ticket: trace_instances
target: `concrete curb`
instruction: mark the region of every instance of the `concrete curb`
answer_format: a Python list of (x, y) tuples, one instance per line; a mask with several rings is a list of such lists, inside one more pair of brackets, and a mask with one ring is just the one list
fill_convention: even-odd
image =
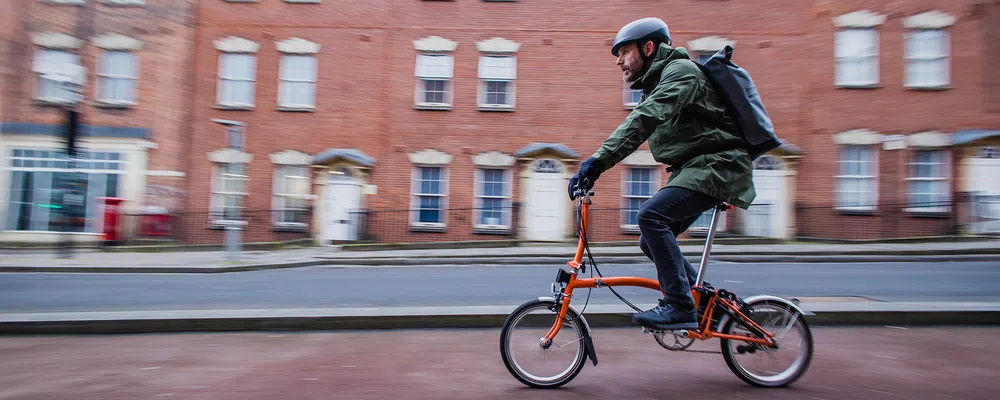
[[(107, 334), (190, 332), (357, 330), (363, 329), (500, 328), (507, 316), (517, 305), (507, 306), (428, 307), (364, 309), (227, 310), (120, 312), (47, 313), (37, 314), (0, 314), (0, 335)], [(1000, 303), (873, 303), (847, 304), (839, 303), (802, 305), (816, 314), (806, 318), (811, 325), (884, 325), (907, 326), (930, 325), (1000, 325)], [(583, 313), (591, 327), (639, 327), (631, 321), (632, 310), (622, 305), (591, 305)], [(645, 309), (652, 305), (636, 305)]]
[[(436, 267), (528, 265), (555, 266), (565, 265), (573, 256), (567, 257), (514, 257), (508, 258), (492, 257), (482, 257), (404, 258), (358, 258), (326, 259), (264, 264), (252, 264), (233, 266), (165, 266), (161, 267), (145, 266), (28, 266), (14, 265), (0, 266), (0, 273), (185, 273), (204, 274), (252, 271), (321, 266), (340, 268), (369, 267), (409, 267), (432, 266)], [(1000, 261), (1000, 254), (942, 255), (824, 255), (741, 254), (712, 256), (711, 261), (746, 263), (849, 263), (864, 262), (872, 263), (891, 262), (951, 262)], [(651, 262), (644, 256), (599, 256), (594, 258), (598, 265), (611, 264), (646, 264)], [(700, 260), (700, 254), (686, 254), (690, 262), (697, 264)]]

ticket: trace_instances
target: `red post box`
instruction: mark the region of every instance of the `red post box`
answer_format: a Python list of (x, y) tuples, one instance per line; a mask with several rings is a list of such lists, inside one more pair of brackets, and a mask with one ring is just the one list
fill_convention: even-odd
[(119, 225), (121, 210), (121, 204), (125, 199), (121, 198), (107, 197), (98, 198), (104, 201), (104, 227), (103, 231), (105, 244), (112, 244), (116, 243), (121, 239), (119, 229)]

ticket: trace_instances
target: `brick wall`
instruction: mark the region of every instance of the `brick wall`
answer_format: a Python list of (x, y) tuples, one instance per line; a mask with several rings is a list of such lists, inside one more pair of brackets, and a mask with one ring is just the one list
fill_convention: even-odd
[[(193, 44), (195, 0), (146, 0), (142, 6), (113, 6), (97, 0), (88, 0), (82, 5), (51, 4), (40, 0), (20, 0), (13, 2), (18, 13), (2, 13), (11, 22), (3, 27), (11, 39), (4, 44), (3, 71), (4, 69), (3, 121), (46, 124), (63, 124), (65, 117), (58, 107), (38, 104), (34, 99), (38, 76), (31, 69), (38, 48), (31, 39), (34, 34), (48, 32), (67, 34), (83, 41), (83, 45), (76, 51), (88, 73), (84, 102), (77, 107), (85, 124), (91, 125), (147, 128), (150, 133), (148, 139), (157, 146), (149, 151), (148, 170), (183, 172), (185, 160), (184, 138), (190, 121), (189, 86), (190, 56)], [(136, 104), (128, 108), (108, 108), (97, 105), (97, 61), (103, 50), (96, 47), (91, 38), (107, 34), (119, 34), (140, 40), (142, 48), (136, 52), (139, 65)], [(183, 177), (149, 177), (147, 198), (136, 200), (140, 203), (179, 207)], [(175, 196), (166, 200), (165, 195)]]
[[(270, 209), (273, 166), (267, 155), (289, 149), (315, 154), (327, 148), (357, 148), (376, 159), (369, 183), (378, 186), (378, 195), (365, 197), (368, 208), (395, 209), (410, 207), (411, 167), (406, 154), (430, 148), (451, 154), (449, 203), (457, 207), (473, 206), (473, 154), (495, 150), (510, 154), (532, 142), (563, 143), (587, 158), (629, 112), (623, 107), (621, 76), (608, 49), (617, 28), (637, 17), (635, 4), (613, 10), (606, 1), (489, 2), (324, 0), (319, 4), (291, 4), (279, 1), (251, 3), (200, 2), (195, 67), (196, 81), (187, 210), (208, 209), (211, 166), (206, 153), (225, 147), (223, 129), (209, 121), (212, 117), (238, 120), (248, 124), (248, 151), (251, 155), (248, 209)], [(913, 0), (892, 2), (775, 0), (764, 6), (753, 2), (684, 0), (647, 12), (669, 22), (676, 46), (686, 46), (689, 40), (714, 35), (736, 41), (736, 61), (751, 71), (781, 137), (806, 152), (796, 165), (795, 190), (797, 228), (804, 235), (858, 225), (871, 228), (844, 236), (865, 237), (897, 232), (936, 234), (950, 230), (950, 219), (905, 218), (897, 221), (886, 207), (871, 216), (844, 216), (833, 211), (838, 151), (833, 134), (862, 127), (884, 134), (908, 134), (932, 130), (950, 132), (965, 128), (995, 128), (997, 120), (983, 107), (984, 47), (984, 14), (968, 2)], [(903, 88), (903, 17), (937, 8), (959, 18), (951, 28), (952, 86), (946, 91), (918, 91)], [(834, 16), (863, 9), (888, 15), (880, 31), (880, 88), (846, 89), (834, 86)], [(274, 42), (297, 36), (320, 44), (316, 113), (276, 111), (278, 55)], [(258, 42), (255, 109), (236, 111), (215, 109), (218, 56), (212, 41), (232, 35)], [(478, 55), (475, 42), (500, 37), (518, 42), (515, 112), (489, 112), (476, 109)], [(456, 42), (452, 110), (415, 110), (414, 40), (437, 35)], [(914, 151), (910, 149), (879, 152), (879, 203), (905, 202), (906, 161)], [(615, 168), (599, 180), (595, 207), (621, 207), (622, 168)], [(438, 238), (469, 238), (472, 227), (466, 222)], [(606, 239), (635, 239), (615, 227), (600, 234)], [(520, 202), (520, 181), (515, 173), (513, 202)], [(250, 227), (264, 233), (268, 227)]]

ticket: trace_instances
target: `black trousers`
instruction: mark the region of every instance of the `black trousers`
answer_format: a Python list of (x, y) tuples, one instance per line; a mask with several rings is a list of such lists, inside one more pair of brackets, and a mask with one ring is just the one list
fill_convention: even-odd
[(638, 213), (638, 223), (641, 234), (640, 247), (646, 256), (655, 263), (657, 271), (657, 277), (665, 299), (675, 304), (694, 304), (690, 293), (697, 277), (697, 269), (683, 255), (675, 237), (686, 231), (703, 212), (712, 208), (722, 202), (710, 196), (684, 188), (668, 187), (661, 190), (641, 206)]

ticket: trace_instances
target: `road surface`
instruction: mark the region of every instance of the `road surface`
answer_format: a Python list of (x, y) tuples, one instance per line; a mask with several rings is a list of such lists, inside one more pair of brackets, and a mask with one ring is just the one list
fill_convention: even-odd
[[(384, 267), (343, 268), (331, 266), (217, 274), (77, 274), (9, 273), (0, 275), (0, 312), (51, 312), (84, 311), (304, 308), (409, 306), (488, 305), (515, 305), (549, 293), (557, 268), (549, 266)], [(1000, 301), (1000, 265), (989, 262), (794, 264), (752, 264), (716, 262), (710, 264), (706, 279), (718, 288), (726, 288), (743, 296), (764, 293), (782, 296), (859, 296), (888, 301)], [(605, 276), (622, 275), (656, 277), (651, 265), (600, 265)], [(617, 291), (634, 303), (655, 304), (657, 292), (646, 289), (624, 287)], [(592, 304), (621, 304), (607, 289), (593, 290)]]
[[(0, 338), (0, 399), (105, 399), (240, 399), (474, 399), (728, 399), (995, 399), (1000, 387), (996, 372), (1000, 365), (999, 328), (842, 328), (814, 327), (816, 349), (811, 367), (799, 381), (783, 389), (756, 389), (742, 382), (728, 370), (720, 354), (676, 353), (664, 350), (638, 329), (595, 329), (595, 342), (600, 362), (596, 367), (588, 363), (574, 381), (557, 390), (530, 389), (517, 382), (505, 369), (498, 352), (498, 330), (403, 330), (399, 331), (271, 334), (263, 333)], [(717, 350), (718, 341), (694, 344), (696, 349)]]

